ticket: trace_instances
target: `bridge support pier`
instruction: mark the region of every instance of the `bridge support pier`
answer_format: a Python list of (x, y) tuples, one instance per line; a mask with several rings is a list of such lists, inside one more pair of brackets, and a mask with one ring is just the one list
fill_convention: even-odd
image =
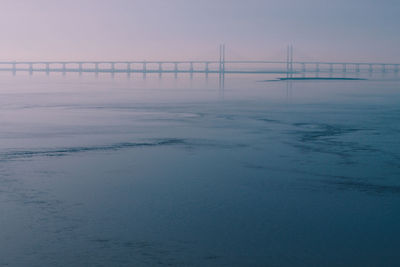
[(50, 69), (50, 63), (46, 63), (45, 66), (46, 64), (46, 74), (49, 75)]
[(190, 78), (193, 78), (194, 67), (193, 66), (193, 62), (190, 62)]
[(147, 62), (144, 61), (142, 64), (143, 64), (142, 69), (143, 75), (143, 79), (145, 79), (147, 74)]
[(304, 78), (306, 74), (306, 64), (305, 63), (301, 63), (301, 65), (302, 77)]
[[(225, 44), (221, 44), (223, 45), (220, 45), (219, 65), (219, 87), (220, 89), (224, 89), (225, 79)], [(288, 69), (287, 71), (287, 75), (289, 75)]]
[(162, 67), (162, 63), (160, 62), (158, 63), (158, 67), (159, 77), (163, 76), (162, 75), (163, 70)]
[(126, 68), (127, 77), (130, 77), (131, 73), (131, 63), (127, 62), (126, 65), (127, 65)]
[(174, 62), (174, 77), (177, 78), (178, 72), (178, 63), (176, 62)]

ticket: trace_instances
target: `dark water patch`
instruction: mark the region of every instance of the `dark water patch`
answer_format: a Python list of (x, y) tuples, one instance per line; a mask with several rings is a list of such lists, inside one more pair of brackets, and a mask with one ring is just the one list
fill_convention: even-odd
[(238, 117), (236, 115), (228, 114), (220, 114), (215, 117), (217, 118), (227, 120), (234, 120)]
[(250, 146), (249, 144), (245, 143), (234, 143), (221, 141), (205, 140), (191, 140), (193, 141), (187, 143), (187, 145), (194, 148), (196, 147), (200, 148), (201, 147), (206, 148), (225, 149), (235, 149), (246, 148)]
[(385, 195), (388, 194), (395, 194), (400, 196), (400, 186), (398, 185), (384, 185), (358, 181), (354, 181), (348, 180), (350, 181), (338, 180), (335, 181), (329, 180), (325, 181), (323, 181), (323, 183), (336, 186), (338, 188), (336, 189), (358, 191), (371, 194)]
[(251, 163), (245, 163), (242, 165), (246, 168), (256, 170), (263, 170), (268, 169), (265, 166)]
[(331, 174), (327, 174), (314, 172), (297, 170), (292, 170), (293, 172), (298, 173), (314, 176), (328, 178), (332, 179), (345, 180), (351, 180), (355, 181), (358, 180), (362, 180), (362, 178), (358, 177), (342, 175)]
[(350, 141), (340, 139), (347, 135), (366, 130), (366, 129), (357, 128), (338, 125), (333, 125), (322, 123), (296, 123), (292, 124), (298, 129), (289, 132), (297, 137), (298, 143), (288, 143), (304, 152), (323, 153), (335, 155), (343, 159), (343, 163), (350, 164), (355, 163), (350, 159), (353, 154), (358, 152), (371, 153), (379, 152), (379, 150), (371, 146), (357, 142), (358, 138), (352, 135)]
[[(345, 141), (327, 140), (322, 141), (317, 141), (310, 144), (304, 143), (287, 143), (294, 147), (299, 149), (303, 152), (307, 152), (328, 154), (335, 155), (343, 159), (349, 160), (356, 153), (360, 152), (375, 153), (380, 152), (380, 150), (374, 148), (368, 145), (362, 145), (355, 142)], [(344, 163), (350, 164), (356, 162), (350, 161)]]
[(270, 123), (281, 123), (281, 121), (273, 119), (265, 118), (259, 118), (256, 120)]
[(106, 239), (100, 238), (90, 240), (94, 245), (94, 247), (103, 252), (102, 254), (105, 258), (103, 262), (109, 262), (112, 258), (106, 257), (110, 251), (119, 256), (119, 261), (122, 261), (126, 264), (133, 264), (128, 266), (135, 266), (134, 264), (141, 264), (138, 266), (191, 266), (193, 265), (181, 257), (186, 254), (188, 248), (182, 244), (174, 242), (169, 242), (165, 244), (157, 242), (145, 241), (131, 241), (116, 239)]
[(371, 177), (355, 176), (335, 174), (331, 174), (308, 171), (296, 169), (292, 169), (288, 171), (296, 175), (297, 176), (302, 178), (297, 179), (308, 187), (314, 188), (318, 190), (321, 190), (321, 184), (325, 186), (322, 187), (326, 191), (328, 188), (326, 186), (329, 186), (329, 189), (342, 190), (346, 190), (357, 191), (363, 193), (384, 195), (387, 194), (400, 194), (400, 185), (392, 184), (382, 184), (370, 182), (371, 181), (380, 181), (383, 179), (380, 177)]
[(184, 146), (181, 147), (185, 149), (185, 150), (192, 153), (197, 150), (211, 150), (216, 151), (217, 154), (219, 150), (227, 150), (236, 151), (240, 154), (240, 150), (245, 149), (250, 147), (250, 145), (245, 143), (236, 143), (220, 141), (208, 140), (202, 140), (194, 139), (192, 140), (187, 140), (187, 141)]
[(220, 256), (212, 254), (213, 255), (208, 255), (204, 257), (205, 260), (210, 261), (216, 260), (220, 258)]
[(343, 126), (337, 125), (333, 125), (321, 123), (295, 123), (292, 125), (303, 129), (305, 129), (293, 132), (301, 137), (300, 141), (306, 142), (310, 141), (314, 141), (318, 139), (337, 136), (349, 133), (360, 131), (361, 129)]
[(112, 240), (108, 239), (92, 239), (94, 240), (90, 240), (93, 242), (103, 244), (108, 243)]
[(348, 143), (346, 146), (342, 144), (341, 145), (335, 144), (340, 147), (339, 148), (335, 147), (333, 143), (331, 141), (330, 144), (324, 143), (320, 144), (316, 143), (309, 145), (311, 144), (287, 143), (289, 144), (296, 148), (305, 153), (320, 153), (325, 154), (334, 155), (340, 158), (342, 163), (349, 164), (355, 164), (356, 162), (351, 160), (351, 156), (346, 150), (342, 150), (341, 147), (348, 147)]

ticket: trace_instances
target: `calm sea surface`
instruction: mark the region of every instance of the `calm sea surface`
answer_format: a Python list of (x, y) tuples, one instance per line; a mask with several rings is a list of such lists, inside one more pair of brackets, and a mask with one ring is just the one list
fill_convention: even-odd
[(400, 82), (397, 77), (378, 77), (365, 81), (325, 81), (259, 82), (272, 77), (242, 76), (227, 76), (223, 90), (215, 77), (149, 77), (117, 75), (113, 78), (107, 75), (26, 75), (1, 73), (0, 78), (0, 266), (311, 266), (399, 266), (400, 256)]

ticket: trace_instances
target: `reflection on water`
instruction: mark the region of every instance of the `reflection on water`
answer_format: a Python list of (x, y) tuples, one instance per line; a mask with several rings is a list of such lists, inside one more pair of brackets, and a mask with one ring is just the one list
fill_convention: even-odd
[(394, 80), (256, 82), (277, 77), (228, 76), (222, 81), (217, 77), (182, 77), (150, 75), (144, 79), (138, 76), (73, 75), (0, 76), (0, 228), (0, 266), (337, 266), (395, 266), (398, 260), (400, 205), (400, 146), (398, 139), (400, 131), (399, 82)]

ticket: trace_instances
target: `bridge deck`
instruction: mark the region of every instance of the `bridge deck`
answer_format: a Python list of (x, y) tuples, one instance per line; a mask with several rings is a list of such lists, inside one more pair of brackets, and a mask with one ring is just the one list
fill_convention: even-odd
[(306, 73), (310, 72), (315, 73), (332, 73), (387, 72), (399, 73), (399, 69), (400, 63), (377, 63), (355, 62), (334, 62), (300, 61), (262, 61), (252, 60), (234, 61), (236, 60), (226, 61), (221, 60), (219, 61), (6, 61), (0, 62), (0, 71), (4, 71), (19, 72), (23, 71), (32, 72), (77, 72), (81, 73), (85, 72), (104, 73), (200, 73), (211, 74), (215, 73), (220, 74), (266, 74), (270, 73), (287, 74)]

